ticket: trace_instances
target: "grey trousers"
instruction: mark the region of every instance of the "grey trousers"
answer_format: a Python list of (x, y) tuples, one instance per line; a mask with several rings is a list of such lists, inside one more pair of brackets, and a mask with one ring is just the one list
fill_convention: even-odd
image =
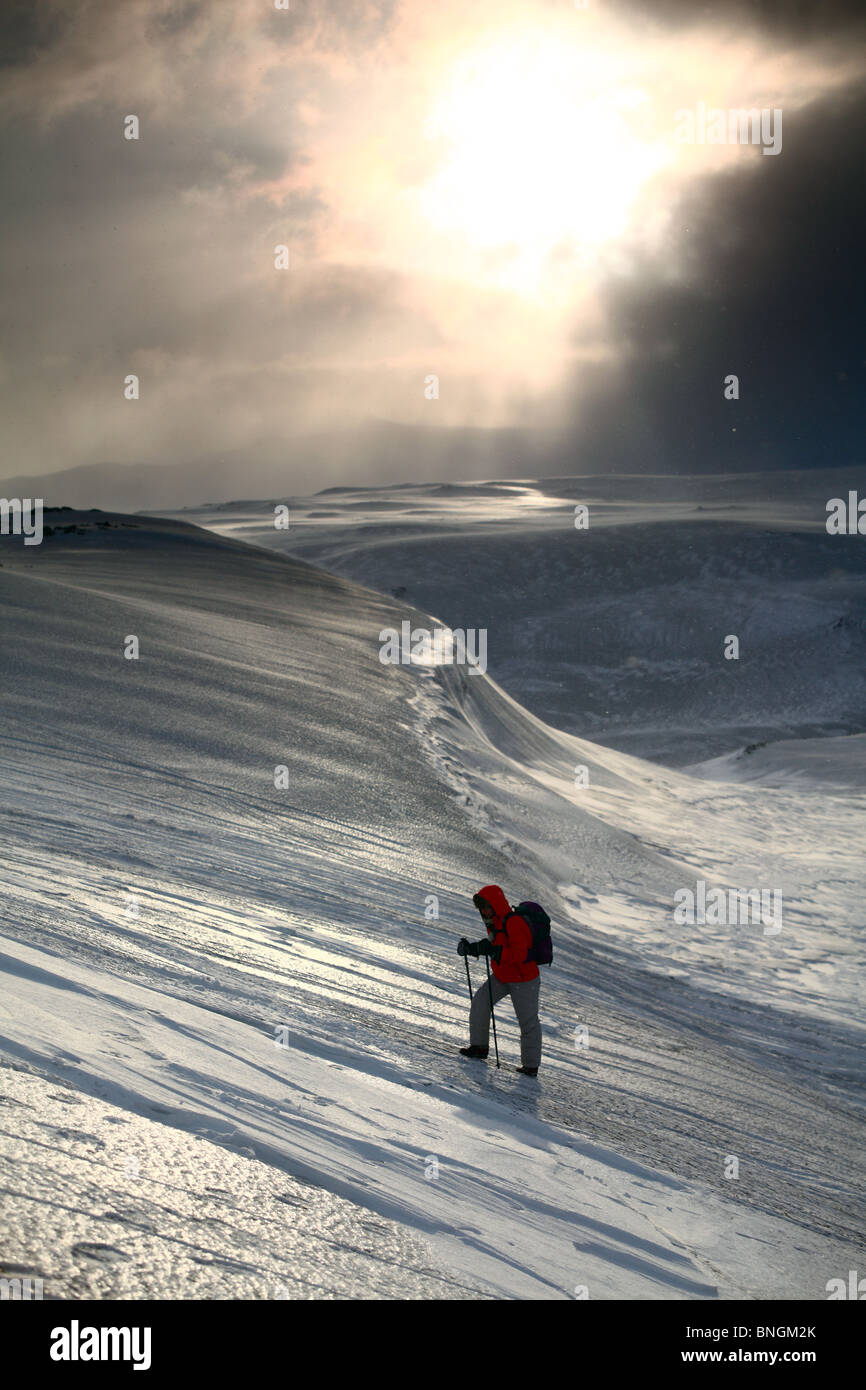
[[(538, 1011), (540, 987), (540, 976), (530, 981), (511, 983), (500, 982), (491, 974), (490, 983), (494, 1005), (507, 995), (511, 995), (511, 1000), (520, 1026), (521, 1040), (521, 1064), (526, 1067), (538, 1068), (540, 1064), (542, 1044), (542, 1031)], [(490, 991), (487, 980), (473, 995), (470, 1011), (470, 1045), (489, 1047), (490, 1011)]]

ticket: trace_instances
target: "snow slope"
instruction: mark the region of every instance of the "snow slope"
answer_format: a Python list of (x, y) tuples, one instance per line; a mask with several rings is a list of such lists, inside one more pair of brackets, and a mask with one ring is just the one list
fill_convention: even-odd
[[(487, 629), (489, 671), (515, 699), (555, 727), (671, 766), (688, 765), (766, 739), (850, 734), (866, 728), (866, 549), (860, 536), (828, 536), (826, 501), (864, 486), (857, 469), (693, 477), (602, 477), (334, 489), (292, 501), (290, 529), (275, 530), (272, 503), (260, 500), (194, 509), (183, 514), (199, 524), (304, 558), (436, 614), (453, 627)], [(740, 638), (739, 661), (723, 659), (727, 634)], [(588, 527), (576, 530), (574, 507), (588, 507)]]
[[(552, 881), (597, 932), (639, 953), (644, 967), (798, 1013), (862, 1023), (865, 736), (790, 738), (792, 729), (862, 728), (866, 713), (866, 554), (861, 537), (827, 535), (825, 499), (856, 486), (854, 469), (800, 472), (692, 477), (594, 477), (336, 489), (293, 502), (289, 530), (276, 529), (271, 501), (225, 503), (187, 513), (218, 532), (306, 558), (432, 610), (451, 627), (487, 627), (489, 671), (546, 720), (534, 719), (490, 681), (453, 682), (451, 697), (481, 736), (467, 740), (462, 722), (447, 724), (448, 767), (474, 811), (494, 807), (500, 836), (545, 881)], [(786, 928), (781, 940), (751, 928), (672, 929), (672, 895), (700, 878), (726, 890), (759, 887), (781, 894)], [(826, 1071), (843, 1079), (858, 1073), (854, 1052), (833, 1042)], [(612, 746), (684, 766), (685, 777), (613, 753)], [(607, 838), (591, 855), (585, 840), (600, 820), (626, 834)], [(664, 868), (633, 853), (634, 838), (675, 861)], [(741, 660), (725, 662), (722, 637), (731, 630), (742, 637)], [(780, 1044), (795, 1054), (801, 1023), (785, 1023)], [(589, 506), (589, 530), (574, 531), (575, 499)], [(549, 728), (591, 733), (606, 747)], [(493, 776), (478, 777), (493, 742)], [(591, 784), (575, 786), (578, 767)]]
[[(471, 1297), (743, 1297), (824, 1298), (826, 1281), (856, 1266), (863, 1233), (862, 1121), (854, 979), (860, 963), (848, 916), (855, 898), (855, 797), (825, 798), (783, 867), (800, 889), (788, 930), (770, 939), (671, 928), (671, 894), (688, 876), (764, 872), (787, 836), (776, 789), (740, 789), (672, 772), (550, 729), (483, 675), (378, 662), (378, 631), (413, 614), (400, 603), (294, 560), (168, 520), (68, 514), (39, 549), (1, 542), (3, 872), (0, 1028), (4, 1108), (15, 1116), (0, 1150), (20, 1177), (3, 1196), (4, 1261), (44, 1275), (47, 1296), (298, 1297)], [(519, 1057), (514, 1019), (500, 1010), (501, 1072), (455, 1056), (466, 1035), (466, 982), (455, 939), (479, 933), (470, 893), (487, 880), (549, 903), (557, 925), (557, 966), (544, 980), (545, 1066), (535, 1085), (510, 1070)], [(589, 787), (573, 787), (574, 761), (589, 766)], [(140, 638), (140, 660), (123, 659), (129, 635)], [(439, 919), (424, 917), (430, 894), (438, 896)], [(739, 1177), (724, 1178), (729, 1155), (739, 1158)]]
[[(68, 1084), (57, 1084), (26, 1068), (5, 1063), (0, 1066), (2, 1113), (8, 1124), (0, 1133), (0, 1154), (15, 1176), (15, 1192), (5, 1194), (3, 1273), (9, 1278), (41, 1279), (43, 1298), (358, 1299), (370, 1296), (371, 1287), (387, 1298), (466, 1299), (480, 1294), (437, 1263), (427, 1240), (256, 1158), (253, 1148), (201, 1125), (194, 1134), (93, 1097)], [(155, 1116), (171, 1115), (169, 1108), (149, 1106)]]

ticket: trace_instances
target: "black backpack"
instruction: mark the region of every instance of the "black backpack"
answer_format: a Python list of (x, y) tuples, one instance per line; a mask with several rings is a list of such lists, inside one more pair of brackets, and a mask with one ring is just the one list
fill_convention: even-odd
[(519, 903), (505, 918), (503, 925), (507, 928), (508, 917), (517, 915), (524, 919), (532, 932), (532, 945), (526, 959), (538, 964), (551, 965), (553, 956), (551, 936), (550, 932), (551, 922), (546, 912), (538, 903), (527, 901)]

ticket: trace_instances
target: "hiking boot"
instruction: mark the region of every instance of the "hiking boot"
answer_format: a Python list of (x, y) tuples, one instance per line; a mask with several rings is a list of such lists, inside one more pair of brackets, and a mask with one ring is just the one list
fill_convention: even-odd
[(521, 1066), (516, 1068), (516, 1071), (522, 1074), (532, 1077), (537, 1077), (538, 1068), (534, 1068)]
[(490, 1048), (473, 1045), (469, 1045), (471, 1046), (459, 1049), (461, 1055), (472, 1058), (482, 1059), (486, 1059)]

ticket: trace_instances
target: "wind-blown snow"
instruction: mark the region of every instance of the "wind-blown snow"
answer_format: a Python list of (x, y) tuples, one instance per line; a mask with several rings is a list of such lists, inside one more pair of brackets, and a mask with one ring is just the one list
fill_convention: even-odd
[[(229, 503), (189, 510), (182, 515), (212, 528), (310, 561), (435, 614), (452, 627), (487, 629), (490, 673), (516, 700), (555, 727), (671, 766), (692, 764), (762, 740), (860, 733), (866, 724), (866, 559), (861, 537), (826, 534), (826, 500), (863, 486), (857, 469), (827, 472), (782, 472), (695, 478), (590, 476), (547, 480), (333, 489), (313, 497), (291, 499), (291, 527), (275, 530), (272, 502)], [(739, 661), (724, 660), (727, 634), (740, 637)], [(587, 528), (575, 529), (575, 505), (587, 507)]]
[[(801, 790), (713, 782), (660, 768), (547, 727), (486, 677), (446, 668), (385, 667), (378, 661), (378, 631), (413, 614), (399, 602), (290, 559), (170, 521), (114, 519), (102, 530), (84, 513), (78, 532), (50, 535), (38, 551), (3, 542), (0, 599), (3, 650), (2, 821), (3, 1090), (17, 1118), (3, 1150), (18, 1171), (44, 1135), (53, 1174), (89, 1217), (54, 1221), (57, 1196), (41, 1157), (5, 1200), (6, 1262), (41, 1272), (48, 1296), (325, 1297), (507, 1297), (714, 1297), (824, 1297), (826, 1281), (856, 1266), (863, 1188), (854, 979), (861, 962), (849, 922), (856, 891), (856, 798), (850, 790), (809, 800)], [(517, 1075), (517, 1028), (505, 1008), (498, 1013), (503, 1070), (461, 1060), (454, 1049), (466, 1039), (466, 978), (455, 940), (479, 933), (470, 893), (489, 880), (549, 904), (556, 926), (556, 967), (544, 977), (545, 1061), (537, 1084)], [(699, 873), (720, 881), (775, 866), (796, 895), (779, 938), (672, 927), (671, 893)], [(129, 1125), (128, 1148), (105, 1135), (119, 1118)], [(299, 1182), (316, 1185), (312, 1213), (300, 1206)], [(590, 767), (590, 787), (573, 787), (573, 762)], [(141, 640), (140, 661), (122, 657), (129, 633)], [(169, 1173), (182, 1189), (159, 1214)], [(138, 1178), (117, 1171), (131, 1154), (142, 1164)], [(214, 1146), (232, 1155), (220, 1184)], [(724, 1179), (728, 1155), (739, 1156), (739, 1178)], [(439, 920), (424, 918), (429, 894), (438, 895)], [(288, 788), (274, 787), (275, 766), (288, 767)], [(259, 1236), (258, 1206), (268, 1214), (269, 1236)], [(218, 1185), (230, 1214), (210, 1201)], [(81, 1115), (60, 1123), (63, 1104)]]

